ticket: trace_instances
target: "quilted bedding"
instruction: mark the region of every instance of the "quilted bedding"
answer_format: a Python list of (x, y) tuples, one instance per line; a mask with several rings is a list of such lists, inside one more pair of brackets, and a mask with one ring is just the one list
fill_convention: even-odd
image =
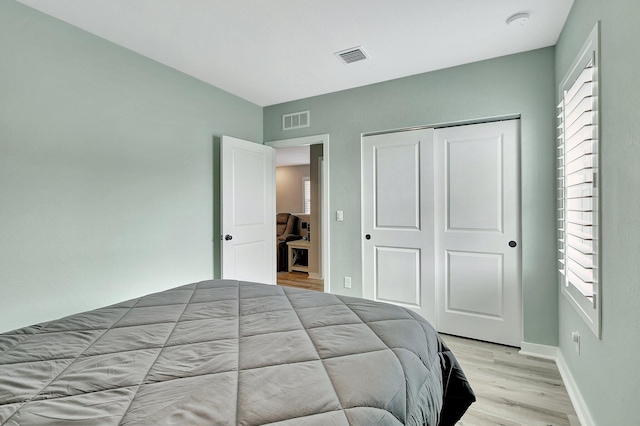
[(456, 361), (430, 325), (416, 314), (400, 307), (360, 299), (269, 285), (231, 281), (216, 280), (196, 283), (0, 335), (0, 425), (123, 425), (146, 424), (213, 425), (453, 425), (474, 400), (474, 395)]

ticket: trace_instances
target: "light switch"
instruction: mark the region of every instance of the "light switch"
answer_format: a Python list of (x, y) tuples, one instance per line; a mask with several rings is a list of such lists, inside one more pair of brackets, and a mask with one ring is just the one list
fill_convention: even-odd
[(344, 216), (343, 211), (337, 211), (336, 214), (336, 220), (338, 221), (342, 221), (344, 220)]

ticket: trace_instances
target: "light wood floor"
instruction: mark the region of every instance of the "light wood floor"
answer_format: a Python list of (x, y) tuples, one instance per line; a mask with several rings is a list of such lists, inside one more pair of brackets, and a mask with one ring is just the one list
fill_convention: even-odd
[(323, 292), (324, 290), (324, 285), (323, 280), (313, 279), (309, 278), (307, 273), (301, 272), (278, 272), (277, 277), (277, 284), (283, 286), (293, 287), (312, 290)]
[(579, 422), (557, 368), (554, 362), (520, 355), (518, 348), (504, 346), (446, 335), (442, 335), (443, 339), (456, 356), (476, 395), (477, 400), (457, 424), (461, 426), (487, 426), (491, 425), (518, 426), (534, 426), (558, 425), (580, 426)]

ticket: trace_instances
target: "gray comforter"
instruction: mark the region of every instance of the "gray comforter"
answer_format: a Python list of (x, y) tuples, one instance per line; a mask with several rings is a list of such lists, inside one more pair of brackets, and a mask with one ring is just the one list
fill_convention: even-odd
[(409, 310), (366, 300), (268, 285), (231, 281), (205, 281), (0, 335), (0, 425), (101, 425), (166, 424), (189, 425), (421, 425), (454, 424), (475, 398), (455, 359), (425, 320)]

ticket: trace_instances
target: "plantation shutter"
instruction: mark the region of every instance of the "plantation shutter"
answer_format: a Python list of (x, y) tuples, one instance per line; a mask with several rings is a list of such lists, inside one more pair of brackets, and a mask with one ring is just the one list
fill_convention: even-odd
[(309, 177), (305, 177), (304, 180), (304, 203), (303, 210), (304, 214), (310, 214), (311, 206), (311, 188), (310, 181)]
[(573, 286), (595, 304), (598, 279), (598, 160), (597, 103), (595, 73), (595, 60), (593, 55), (573, 82), (569, 82), (559, 106), (558, 168), (559, 244), (559, 268), (564, 277), (566, 286)]

